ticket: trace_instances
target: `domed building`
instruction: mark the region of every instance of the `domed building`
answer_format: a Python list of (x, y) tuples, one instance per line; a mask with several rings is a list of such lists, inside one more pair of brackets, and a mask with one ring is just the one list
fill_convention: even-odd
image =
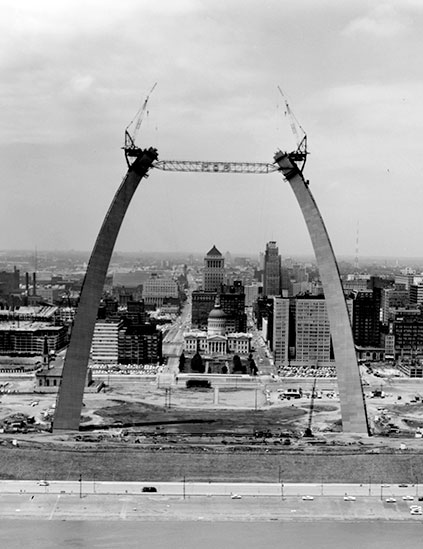
[(184, 353), (188, 356), (198, 352), (202, 355), (205, 360), (211, 361), (215, 364), (228, 362), (235, 353), (241, 356), (248, 356), (251, 349), (251, 334), (247, 333), (227, 333), (227, 315), (222, 309), (220, 303), (220, 297), (216, 296), (215, 305), (209, 314), (207, 328), (207, 332), (198, 330), (193, 330), (184, 334)]
[(207, 337), (207, 349), (210, 354), (227, 354), (226, 322), (227, 314), (221, 309), (219, 296), (216, 296), (215, 305), (209, 314), (208, 320)]
[(209, 336), (216, 335), (225, 335), (226, 331), (226, 321), (227, 315), (222, 309), (220, 303), (220, 298), (218, 295), (215, 300), (215, 305), (209, 314), (208, 321), (208, 325), (207, 332)]

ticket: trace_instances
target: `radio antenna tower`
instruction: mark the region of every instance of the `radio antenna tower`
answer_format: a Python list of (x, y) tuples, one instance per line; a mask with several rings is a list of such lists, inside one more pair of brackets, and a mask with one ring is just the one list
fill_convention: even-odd
[(356, 234), (356, 239), (355, 258), (355, 271), (357, 275), (359, 272), (359, 221), (357, 221)]

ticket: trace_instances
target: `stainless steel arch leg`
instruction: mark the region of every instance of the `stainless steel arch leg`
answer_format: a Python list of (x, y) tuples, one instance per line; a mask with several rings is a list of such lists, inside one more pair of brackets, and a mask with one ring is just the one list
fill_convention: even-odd
[(335, 357), (341, 409), (343, 432), (369, 434), (368, 422), (359, 369), (356, 356), (349, 316), (336, 260), (324, 222), (308, 186), (295, 162), (288, 153), (278, 152), (275, 156), (275, 162), (280, 166), (280, 170), (291, 186), (300, 206), (310, 235), (314, 250), (324, 291)]
[(70, 343), (66, 355), (53, 424), (53, 431), (66, 430), (79, 430), (84, 390), (86, 381), (90, 348), (99, 305), (109, 264), (116, 240), (124, 217), (130, 202), (142, 178), (146, 176), (153, 163), (157, 158), (157, 151), (151, 148), (147, 150), (137, 149), (136, 157), (115, 195), (101, 228), (91, 255), (81, 292), (80, 299), (73, 326)]

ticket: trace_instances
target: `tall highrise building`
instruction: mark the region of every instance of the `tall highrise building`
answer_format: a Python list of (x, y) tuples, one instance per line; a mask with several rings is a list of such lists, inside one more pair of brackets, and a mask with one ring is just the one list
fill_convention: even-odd
[(119, 332), (123, 326), (123, 321), (119, 320), (117, 321), (97, 321), (95, 325), (92, 341), (91, 350), (91, 357), (94, 362), (99, 362), (118, 363), (118, 350)]
[(329, 363), (331, 356), (331, 337), (329, 321), (326, 306), (325, 299), (297, 298), (296, 303), (296, 317), (295, 321), (296, 335), (296, 361), (315, 366), (321, 363)]
[(274, 361), (277, 366), (286, 366), (289, 362), (289, 318), (290, 298), (274, 297), (273, 322), (273, 347)]
[(224, 258), (216, 246), (213, 246), (204, 259), (203, 288), (203, 292), (218, 292), (224, 281)]
[(281, 258), (275, 241), (271, 241), (266, 244), (266, 248), (264, 260), (263, 290), (265, 296), (277, 296), (281, 295)]
[(333, 354), (329, 321), (324, 298), (304, 296), (295, 298), (273, 297), (273, 337), (272, 348), (274, 355), (274, 360), (277, 367), (296, 366), (304, 366), (317, 367), (333, 363)]
[(378, 287), (373, 290), (359, 291), (353, 292), (353, 319), (352, 326), (354, 341), (356, 345), (365, 347), (372, 346), (380, 347), (380, 319), (381, 297), (381, 292)]

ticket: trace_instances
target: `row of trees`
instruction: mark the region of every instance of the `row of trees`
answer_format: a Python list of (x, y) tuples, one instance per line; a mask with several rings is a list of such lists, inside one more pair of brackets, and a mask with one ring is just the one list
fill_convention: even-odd
[[(253, 358), (252, 354), (250, 354), (247, 360), (247, 364), (241, 360), (240, 355), (234, 354), (232, 361), (232, 372), (225, 371), (223, 370), (228, 368), (225, 365), (222, 369), (222, 373), (244, 374), (257, 375), (258, 369)], [(191, 371), (197, 373), (205, 373), (205, 364), (198, 350), (191, 360)], [(179, 360), (179, 372), (185, 372), (186, 358), (184, 353), (182, 353)]]

